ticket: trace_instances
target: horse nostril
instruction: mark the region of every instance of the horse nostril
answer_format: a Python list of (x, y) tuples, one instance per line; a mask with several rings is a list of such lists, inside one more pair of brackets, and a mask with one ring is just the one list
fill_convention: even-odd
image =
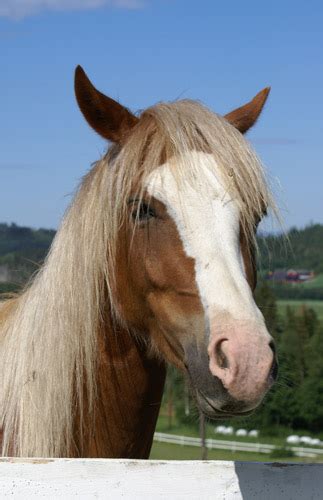
[(277, 378), (278, 374), (278, 364), (275, 356), (274, 358), (269, 375), (269, 380), (270, 382), (274, 382)]
[(218, 367), (224, 369), (229, 368), (229, 363), (227, 358), (222, 349), (222, 344), (225, 340), (222, 341), (217, 344), (215, 352), (216, 352), (216, 359)]
[(273, 353), (274, 357), (270, 371), (268, 378), (271, 384), (272, 383), (277, 379), (278, 373), (278, 365), (276, 357), (276, 349), (275, 344), (273, 340), (271, 340), (269, 344), (269, 346)]
[(269, 344), (269, 346), (273, 352), (275, 355), (276, 353), (276, 349), (275, 344), (273, 340), (271, 340)]

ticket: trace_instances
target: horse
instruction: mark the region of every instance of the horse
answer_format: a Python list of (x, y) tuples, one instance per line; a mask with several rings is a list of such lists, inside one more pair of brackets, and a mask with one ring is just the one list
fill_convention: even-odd
[(149, 456), (163, 391), (167, 364), (172, 364), (187, 376), (198, 407), (208, 417), (218, 419), (250, 414), (260, 403), (276, 378), (277, 368), (274, 344), (253, 297), (256, 281), (256, 250), (255, 235), (258, 223), (275, 204), (261, 163), (243, 134), (258, 120), (270, 90), (265, 88), (246, 104), (223, 116), (216, 114), (197, 101), (181, 100), (170, 103), (162, 102), (136, 114), (95, 88), (79, 65), (75, 73), (75, 94), (80, 109), (89, 125), (110, 143), (104, 155), (84, 177), (63, 219), (44, 264), (21, 293), (0, 302), (0, 407), (1, 451), (4, 456), (43, 457), (104, 457), (145, 458)]

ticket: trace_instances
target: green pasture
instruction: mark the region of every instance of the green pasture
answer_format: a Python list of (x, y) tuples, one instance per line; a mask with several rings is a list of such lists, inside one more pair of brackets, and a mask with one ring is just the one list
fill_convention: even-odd
[[(280, 457), (271, 458), (269, 454), (256, 453), (250, 452), (234, 452), (226, 450), (208, 450), (207, 460), (243, 461), (292, 462), (317, 462), (321, 459), (319, 457), (308, 459), (304, 457)], [(201, 459), (201, 449), (197, 447), (193, 447), (166, 443), (154, 442), (149, 459), (158, 460), (197, 460)]]
[[(257, 438), (249, 437), (243, 437), (232, 435), (223, 436), (214, 432), (214, 428), (219, 425), (218, 421), (210, 421), (206, 423), (206, 437), (209, 438), (224, 440), (228, 440), (243, 442), (250, 442), (254, 443), (259, 442), (263, 442), (267, 444), (272, 444), (281, 447), (283, 447), (285, 443), (285, 436), (267, 436), (261, 435)], [(178, 422), (175, 416), (173, 417), (171, 427), (169, 424), (168, 418), (164, 414), (160, 414), (157, 422), (156, 431), (159, 432), (178, 435), (182, 435), (192, 437), (199, 437), (197, 420), (194, 426), (193, 421), (194, 417), (192, 417), (192, 425), (185, 424)], [(244, 428), (244, 420), (239, 421), (239, 419), (235, 419), (235, 428)], [(231, 422), (224, 421), (219, 423), (226, 425), (231, 425)], [(287, 434), (292, 434), (288, 429)]]
[[(313, 309), (317, 315), (319, 320), (323, 321), (323, 300), (277, 300), (278, 311), (283, 317), (286, 313), (286, 307), (290, 307), (297, 310), (303, 306)], [(322, 276), (323, 278), (323, 275), (319, 275)]]
[(314, 279), (307, 282), (304, 282), (301, 286), (305, 287), (306, 288), (323, 288), (323, 273), (319, 274), (314, 278)]

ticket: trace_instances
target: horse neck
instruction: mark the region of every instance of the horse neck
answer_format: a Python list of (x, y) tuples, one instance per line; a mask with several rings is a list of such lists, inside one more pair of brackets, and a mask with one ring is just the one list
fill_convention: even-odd
[(87, 443), (79, 454), (89, 457), (132, 458), (148, 458), (150, 451), (161, 402), (165, 379), (165, 365), (160, 361), (148, 356), (146, 346), (127, 330), (121, 327), (112, 327), (112, 323), (109, 318), (99, 333), (98, 344), (98, 387), (97, 400), (94, 412), (94, 421), (86, 423), (82, 442)]

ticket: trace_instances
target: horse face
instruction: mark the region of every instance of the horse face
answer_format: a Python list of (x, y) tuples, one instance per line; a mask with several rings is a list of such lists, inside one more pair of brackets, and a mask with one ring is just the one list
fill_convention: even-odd
[[(252, 257), (241, 229), (239, 209), (219, 180), (215, 161), (211, 155), (192, 151), (190, 160), (195, 162), (202, 180), (196, 186), (184, 181), (178, 183), (172, 172), (171, 165), (166, 164), (155, 170), (149, 177), (145, 185), (146, 193), (142, 200), (129, 199), (129, 219), (134, 221), (128, 228), (128, 255), (122, 257), (122, 248), (119, 257), (128, 262), (127, 269), (119, 283), (122, 289), (123, 300), (120, 304), (123, 316), (133, 328), (148, 332), (153, 346), (167, 360), (188, 373), (200, 408), (211, 417), (247, 413), (259, 404), (275, 377), (275, 363), (272, 340), (266, 329), (263, 317), (253, 299), (252, 290), (255, 285), (255, 271)], [(124, 291), (127, 287), (128, 292), (125, 299)]]
[[(247, 413), (259, 403), (275, 377), (276, 372), (272, 340), (266, 329), (263, 318), (253, 299), (252, 290), (255, 285), (255, 272), (252, 260), (252, 254), (240, 226), (240, 215), (238, 207), (221, 183), (214, 158), (204, 152), (191, 151), (188, 161), (195, 164), (201, 183), (177, 182), (172, 173), (172, 166), (166, 163), (153, 171), (144, 186), (146, 192), (143, 199), (137, 200), (135, 196), (128, 200), (129, 222), (121, 228), (117, 254), (115, 302), (120, 317), (133, 332), (147, 336), (156, 353), (188, 373), (200, 408), (211, 417), (221, 417)], [(123, 147), (140, 120), (118, 103), (95, 89), (82, 69), (77, 67), (75, 79), (75, 92), (81, 111), (92, 128), (105, 138)], [(226, 115), (226, 119), (243, 134), (255, 123), (261, 112), (269, 92), (267, 87), (257, 94), (250, 102)]]

